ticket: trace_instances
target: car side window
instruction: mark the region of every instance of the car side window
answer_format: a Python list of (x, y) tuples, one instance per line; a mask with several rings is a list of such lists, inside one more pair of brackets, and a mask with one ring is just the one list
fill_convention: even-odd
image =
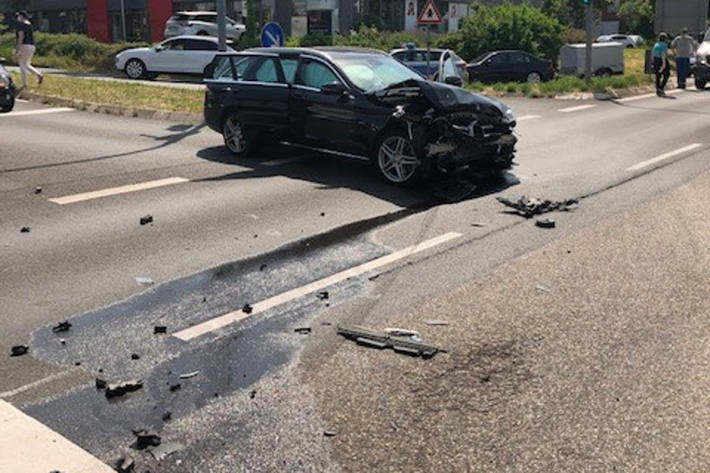
[(322, 63), (317, 61), (306, 60), (306, 61), (302, 63), (299, 74), (297, 78), (297, 84), (319, 89), (324, 85), (335, 82), (339, 82), (338, 78), (332, 71), (332, 70)]
[(183, 40), (174, 40), (164, 43), (163, 44), (163, 48), (166, 50), (177, 51), (181, 51), (185, 49), (185, 41)]
[(282, 69), (285, 76), (286, 81), (290, 84), (294, 83), (296, 73), (298, 65), (298, 59), (292, 59), (282, 58), (281, 63)]
[(218, 80), (234, 80), (234, 78), (231, 57), (225, 56), (217, 57), (213, 74), (213, 79)]
[(215, 51), (218, 49), (218, 45), (212, 41), (200, 40), (185, 40), (185, 50), (196, 51)]
[(497, 54), (490, 57), (489, 60), (490, 60), (492, 65), (500, 66), (506, 64), (507, 62), (506, 54), (502, 53), (503, 54)]
[(530, 63), (530, 59), (527, 55), (520, 53), (514, 53), (512, 54), (511, 55), (511, 62), (514, 64), (526, 64)]
[(254, 72), (254, 79), (259, 82), (274, 83), (279, 83), (276, 67), (276, 63), (274, 59), (269, 58), (264, 60), (261, 64), (257, 66), (256, 70)]

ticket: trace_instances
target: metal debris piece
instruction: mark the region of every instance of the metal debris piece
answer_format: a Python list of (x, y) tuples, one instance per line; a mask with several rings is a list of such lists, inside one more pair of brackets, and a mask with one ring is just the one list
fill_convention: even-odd
[(134, 459), (130, 457), (125, 458), (119, 458), (116, 463), (115, 468), (117, 472), (122, 473), (132, 473), (135, 465)]
[(538, 285), (535, 286), (535, 289), (540, 292), (544, 292), (548, 293), (552, 290), (546, 286), (538, 284)]
[(247, 303), (243, 306), (242, 311), (243, 312), (246, 314), (248, 314), (252, 313), (253, 309), (253, 307)]
[(183, 447), (181, 443), (175, 442), (166, 442), (156, 446), (150, 446), (146, 448), (154, 458), (158, 461), (162, 461), (165, 457), (182, 449)]
[(351, 328), (338, 326), (337, 333), (361, 345), (382, 349), (387, 348), (392, 348), (395, 352), (407, 354), (414, 356), (421, 356), (424, 358), (429, 358), (440, 352), (446, 351), (436, 346), (427, 345), (422, 343), (409, 340), (394, 338), (388, 334), (361, 327), (353, 327)]
[(22, 227), (20, 231), (22, 233), (29, 233), (31, 230), (31, 228), (27, 226), (23, 227)]
[(145, 225), (153, 222), (153, 218), (151, 215), (147, 215), (140, 218), (140, 225)]
[(398, 328), (386, 328), (382, 331), (391, 336), (402, 337), (419, 337), (421, 336), (419, 332), (413, 330)]
[(162, 416), (163, 423), (168, 421), (171, 420), (172, 416), (172, 415), (171, 411), (166, 411)]
[(329, 292), (327, 291), (322, 291), (317, 293), (317, 298), (321, 300), (328, 300), (329, 298)]
[(475, 222), (470, 224), (472, 225), (470, 226), (477, 227), (483, 227), (487, 224), (483, 223)]
[(181, 379), (186, 379), (194, 377), (198, 375), (199, 371), (200, 370), (196, 370), (196, 371), (180, 374), (179, 377)]
[(137, 391), (143, 387), (143, 383), (142, 380), (131, 380), (127, 381), (113, 383), (109, 383), (106, 387), (105, 395), (108, 399), (115, 397), (121, 396), (129, 392)]
[(42, 187), (38, 186), (34, 188), (34, 194), (40, 194), (42, 191)]
[(157, 325), (155, 326), (154, 327), (154, 334), (165, 334), (167, 330), (167, 327), (162, 325)]
[(550, 229), (551, 228), (555, 228), (556, 225), (554, 220), (549, 218), (543, 218), (545, 219), (540, 219), (536, 221), (536, 226), (542, 228)]
[(324, 436), (328, 437), (332, 437), (336, 436), (336, 432), (331, 430), (326, 430), (323, 432)]
[(95, 383), (96, 389), (104, 389), (107, 387), (107, 383), (106, 380), (102, 379), (97, 377), (96, 379), (95, 377)]
[(424, 320), (424, 323), (431, 326), (445, 326), (449, 325), (449, 322), (444, 320), (432, 319), (426, 319), (428, 320)]
[(301, 327), (294, 329), (294, 332), (301, 334), (307, 334), (311, 333), (312, 329), (309, 327)]
[(154, 284), (154, 282), (151, 278), (147, 277), (136, 277), (135, 280), (139, 285), (146, 286), (150, 286)]
[(60, 322), (55, 326), (51, 328), (54, 333), (67, 332), (72, 326), (72, 324), (65, 320), (66, 321)]
[(14, 357), (25, 355), (29, 350), (29, 346), (25, 345), (16, 345), (11, 347), (11, 356)]
[(566, 211), (573, 210), (580, 202), (576, 199), (570, 199), (559, 201), (544, 200), (537, 198), (529, 198), (525, 196), (521, 196), (516, 202), (503, 197), (497, 197), (498, 201), (505, 205), (515, 209), (516, 213), (527, 218), (532, 218), (533, 216), (557, 210), (562, 211)]
[(132, 431), (136, 438), (135, 448), (141, 450), (142, 450), (148, 447), (152, 447), (157, 446), (161, 444), (161, 439), (160, 435), (156, 432), (151, 430), (143, 429), (140, 429)]
[(61, 345), (66, 345), (66, 340), (62, 338), (60, 338), (59, 341)]
[(170, 384), (169, 389), (172, 393), (173, 392), (177, 391), (181, 389), (181, 385), (180, 383), (176, 383), (171, 385)]

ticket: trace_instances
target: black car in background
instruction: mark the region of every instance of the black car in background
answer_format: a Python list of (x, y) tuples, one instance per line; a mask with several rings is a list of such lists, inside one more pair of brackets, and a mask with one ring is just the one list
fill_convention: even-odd
[(525, 51), (497, 51), (484, 54), (473, 60), (468, 66), (469, 81), (489, 83), (496, 82), (523, 82), (536, 83), (553, 79), (555, 72), (551, 61), (538, 58)]
[(386, 180), (395, 184), (409, 184), (422, 177), (438, 174), (457, 175), (468, 172), (475, 176), (507, 169), (512, 165), (516, 140), (512, 133), (516, 123), (512, 110), (497, 100), (470, 93), (458, 87), (426, 81), (418, 74), (387, 54), (372, 49), (318, 48), (259, 48), (216, 56), (211, 66), (211, 78), (206, 79), (207, 87), (204, 112), (207, 125), (222, 134), (227, 148), (236, 155), (249, 154), (261, 143), (273, 142), (349, 158), (371, 161)]

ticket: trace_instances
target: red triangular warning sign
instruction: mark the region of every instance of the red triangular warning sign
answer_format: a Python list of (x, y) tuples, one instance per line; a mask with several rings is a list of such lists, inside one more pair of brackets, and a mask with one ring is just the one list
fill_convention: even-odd
[(427, 0), (427, 1), (418, 18), (418, 24), (442, 24), (442, 17), (439, 10), (435, 4), (434, 0)]

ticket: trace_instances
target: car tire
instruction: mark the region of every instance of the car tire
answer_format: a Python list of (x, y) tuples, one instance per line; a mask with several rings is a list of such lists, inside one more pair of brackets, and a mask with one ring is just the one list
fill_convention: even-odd
[(236, 156), (244, 156), (254, 149), (254, 141), (248, 138), (237, 114), (232, 114), (225, 119), (222, 129), (222, 135), (224, 140), (224, 144), (231, 153)]
[(0, 92), (0, 113), (7, 113), (13, 110), (15, 103), (15, 97), (11, 90), (7, 90)]
[(707, 81), (696, 77), (695, 79), (695, 83), (696, 89), (700, 90), (704, 90), (706, 85)]
[(531, 71), (526, 77), (526, 82), (529, 83), (533, 84), (542, 82), (542, 78), (541, 74), (536, 71)]
[(379, 141), (374, 153), (373, 163), (381, 177), (388, 183), (400, 186), (410, 186), (416, 183), (419, 179), (421, 172), (421, 162), (417, 154), (414, 146), (406, 133), (402, 131), (394, 130), (385, 133)]
[(145, 64), (141, 60), (133, 58), (127, 61), (124, 68), (124, 72), (128, 78), (136, 80), (143, 78), (147, 72)]
[(601, 68), (597, 70), (594, 75), (596, 76), (603, 77), (610, 77), (612, 74), (612, 70), (608, 68)]

